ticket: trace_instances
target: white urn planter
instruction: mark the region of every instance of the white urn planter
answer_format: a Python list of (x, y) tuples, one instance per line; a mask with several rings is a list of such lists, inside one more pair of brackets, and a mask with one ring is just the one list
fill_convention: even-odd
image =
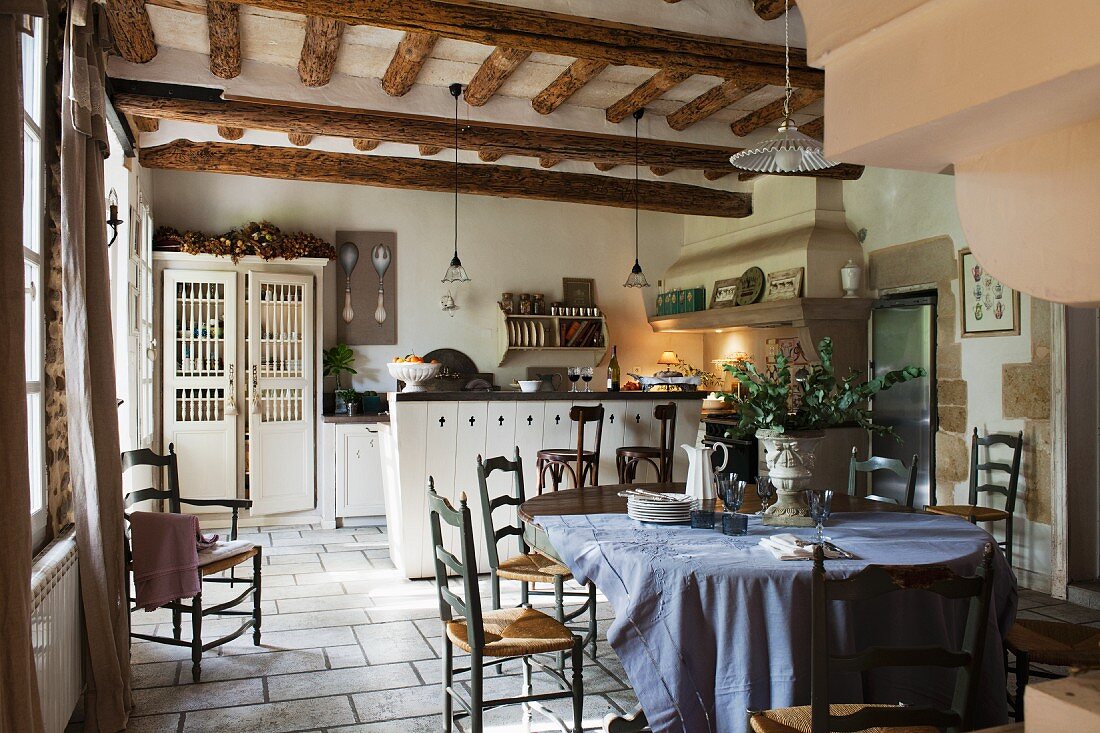
[(815, 462), (815, 451), (825, 435), (820, 431), (785, 432), (781, 433), (770, 430), (757, 430), (757, 438), (763, 442), (766, 452), (766, 464), (769, 470), (769, 477), (777, 492), (777, 501), (765, 511), (764, 524), (776, 526), (814, 526), (803, 493), (811, 484)]

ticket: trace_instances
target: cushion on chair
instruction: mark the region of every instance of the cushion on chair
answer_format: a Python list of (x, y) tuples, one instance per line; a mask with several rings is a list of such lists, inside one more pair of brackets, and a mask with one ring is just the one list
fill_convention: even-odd
[(971, 521), (997, 521), (1007, 519), (1009, 515), (1006, 511), (989, 507), (968, 505), (938, 505), (925, 507), (926, 511), (934, 514), (959, 516)]
[[(572, 649), (574, 642), (572, 633), (561, 623), (546, 614), (531, 608), (513, 608), (483, 612), (485, 643), (482, 652), (485, 656), (496, 657), (544, 653)], [(457, 619), (446, 623), (446, 634), (451, 641), (466, 652), (471, 652), (471, 646), (467, 640), (467, 625), (465, 619)]]
[[(811, 706), (800, 706), (769, 710), (750, 714), (751, 729), (756, 733), (811, 733)], [(937, 728), (928, 726), (883, 727), (865, 729), (862, 733), (940, 733)], [(830, 706), (830, 713), (835, 716), (851, 715), (863, 709), (873, 707), (897, 707), (888, 705), (837, 704)]]
[(1076, 667), (1100, 665), (1100, 629), (1064, 622), (1017, 619), (1007, 635), (1005, 642), (1008, 649), (1014, 653), (1021, 652), (1027, 654), (1031, 663)]
[(565, 581), (573, 577), (568, 568), (558, 562), (538, 553), (530, 553), (509, 558), (500, 562), (496, 573), (499, 578), (519, 581), (553, 583), (556, 577), (561, 576)]
[(199, 569), (202, 576), (212, 575), (239, 565), (249, 560), (261, 552), (260, 548), (248, 541), (235, 541), (218, 544), (229, 545), (233, 546), (218, 554), (199, 552)]

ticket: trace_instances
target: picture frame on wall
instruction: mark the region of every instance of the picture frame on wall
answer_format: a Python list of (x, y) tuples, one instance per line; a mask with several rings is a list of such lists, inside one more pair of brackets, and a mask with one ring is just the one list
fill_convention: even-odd
[(565, 306), (587, 308), (596, 306), (594, 296), (594, 280), (590, 278), (577, 278), (563, 277), (563, 302)]
[(962, 249), (958, 254), (960, 292), (962, 301), (960, 311), (960, 331), (962, 338), (973, 337), (1018, 335), (1020, 331), (1020, 293), (1005, 285), (985, 271), (969, 249)]
[(767, 273), (767, 283), (763, 301), (775, 301), (800, 298), (802, 291), (804, 268), (799, 267), (790, 269)]
[(741, 278), (733, 278), (717, 280), (714, 285), (710, 306), (711, 309), (733, 307), (737, 305), (737, 299), (741, 284)]

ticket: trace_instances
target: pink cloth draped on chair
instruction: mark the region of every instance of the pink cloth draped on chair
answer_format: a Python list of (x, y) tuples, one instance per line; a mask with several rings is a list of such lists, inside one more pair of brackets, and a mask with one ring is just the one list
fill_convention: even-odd
[(196, 541), (199, 535), (199, 523), (197, 517), (184, 514), (135, 512), (130, 515), (132, 557), (137, 606), (147, 611), (151, 611), (170, 602), (193, 597), (201, 592), (201, 582), (198, 572), (199, 561)]

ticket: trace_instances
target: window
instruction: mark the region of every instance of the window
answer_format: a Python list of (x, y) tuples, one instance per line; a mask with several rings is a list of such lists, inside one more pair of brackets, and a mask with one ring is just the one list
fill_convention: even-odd
[(131, 237), (129, 297), (130, 346), (131, 358), (136, 360), (136, 364), (132, 369), (130, 394), (133, 398), (132, 417), (137, 448), (151, 447), (153, 440), (153, 386), (156, 350), (153, 326), (152, 221), (151, 215), (139, 191), (139, 218), (135, 218), (135, 211), (131, 209)]
[(24, 152), (23, 207), (24, 299), (25, 303), (25, 360), (32, 524), (36, 547), (44, 535), (46, 515), (46, 472), (44, 450), (43, 357), (44, 352), (43, 269), (43, 229), (45, 217), (44, 200), (43, 132), (45, 59), (44, 48), (44, 24), (42, 19), (26, 16), (24, 20), (21, 41), (22, 55), (23, 127)]

